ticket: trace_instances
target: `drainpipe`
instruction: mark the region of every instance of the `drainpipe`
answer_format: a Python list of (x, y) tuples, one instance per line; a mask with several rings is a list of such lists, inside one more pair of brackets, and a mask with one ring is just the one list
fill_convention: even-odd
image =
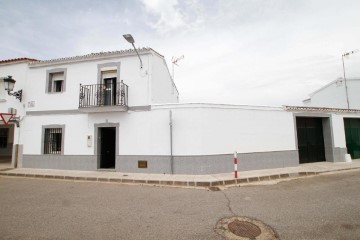
[(170, 162), (170, 166), (171, 174), (175, 173), (174, 172), (173, 165), (173, 141), (172, 137), (173, 139), (172, 132), (172, 112), (170, 109), (169, 114), (169, 118), (170, 134), (170, 157), (171, 155)]

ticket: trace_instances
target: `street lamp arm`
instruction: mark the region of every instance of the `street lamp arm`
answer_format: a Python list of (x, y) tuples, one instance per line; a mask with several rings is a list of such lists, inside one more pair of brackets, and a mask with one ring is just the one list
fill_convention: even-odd
[(140, 65), (141, 70), (143, 68), (143, 64), (140, 56), (134, 44), (135, 43), (131, 43), (134, 49), (137, 54), (138, 57), (140, 61), (141, 67)]
[(139, 58), (141, 66), (140, 64), (140, 66), (141, 70), (143, 68), (143, 64), (140, 56), (134, 44), (135, 41), (131, 34), (124, 34), (123, 36), (125, 39), (126, 40), (130, 43), (131, 43), (136, 53)]

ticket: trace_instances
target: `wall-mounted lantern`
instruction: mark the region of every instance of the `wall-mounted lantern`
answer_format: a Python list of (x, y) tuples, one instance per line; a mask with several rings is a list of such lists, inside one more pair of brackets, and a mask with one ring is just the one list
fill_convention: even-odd
[(20, 90), (16, 92), (10, 93), (13, 91), (14, 87), (16, 81), (11, 77), (13, 76), (9, 76), (4, 78), (3, 77), (5, 89), (8, 93), (9, 96), (15, 96), (16, 99), (19, 99), (20, 103), (22, 100), (22, 90)]

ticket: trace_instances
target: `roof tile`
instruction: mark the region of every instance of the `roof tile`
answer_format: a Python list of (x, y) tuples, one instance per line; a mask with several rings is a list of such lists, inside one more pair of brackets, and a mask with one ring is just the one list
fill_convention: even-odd
[(36, 59), (29, 58), (23, 57), (25, 58), (18, 58), (10, 59), (0, 60), (0, 64), (3, 63), (8, 63), (22, 61), (40, 61)]

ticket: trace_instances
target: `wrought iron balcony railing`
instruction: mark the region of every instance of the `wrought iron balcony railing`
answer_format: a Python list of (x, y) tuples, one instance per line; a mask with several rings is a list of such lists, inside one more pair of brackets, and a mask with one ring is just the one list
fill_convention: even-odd
[(104, 84), (82, 85), (80, 84), (79, 108), (98, 107), (105, 106), (128, 106), (128, 86), (122, 82), (109, 82)]

